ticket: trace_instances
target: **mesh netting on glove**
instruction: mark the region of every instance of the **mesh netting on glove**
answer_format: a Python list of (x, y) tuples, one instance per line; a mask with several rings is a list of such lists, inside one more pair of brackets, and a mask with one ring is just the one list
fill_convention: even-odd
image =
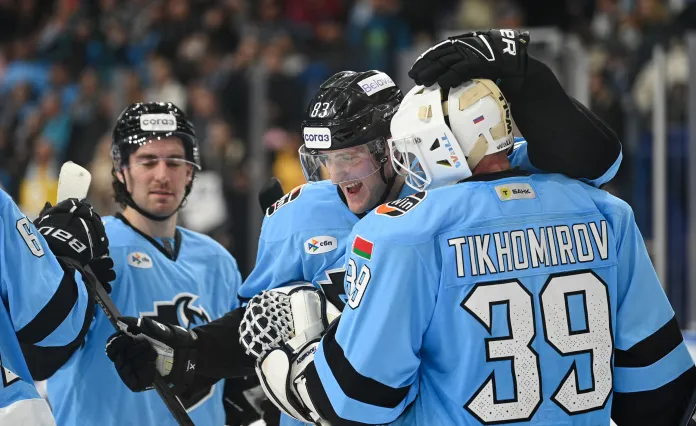
[(266, 351), (279, 346), (294, 337), (294, 330), (292, 313), (289, 296), (281, 292), (265, 291), (253, 297), (247, 306), (244, 316), (240, 325), (240, 342), (246, 348), (246, 353), (259, 359)]

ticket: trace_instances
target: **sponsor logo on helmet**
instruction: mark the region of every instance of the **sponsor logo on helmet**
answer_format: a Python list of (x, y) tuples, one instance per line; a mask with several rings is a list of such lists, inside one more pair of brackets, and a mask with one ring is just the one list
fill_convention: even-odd
[(301, 194), (303, 185), (302, 185), (295, 188), (286, 194), (277, 201), (267, 209), (266, 214), (269, 217), (276, 213), (280, 208), (296, 200)]
[(444, 134), (441, 138), (445, 147), (446, 147), (449, 153), (450, 160), (452, 164), (455, 168), (459, 168), (461, 166), (461, 162), (460, 161), (456, 155), (451, 143), (446, 134)]
[(304, 245), (304, 249), (306, 253), (311, 254), (320, 254), (330, 252), (337, 248), (337, 239), (331, 236), (316, 236), (305, 241)]
[(509, 183), (511, 184), (499, 185), (494, 187), (496, 192), (498, 196), (501, 201), (505, 201), (521, 199), (532, 199), (536, 198), (535, 192), (531, 185), (526, 183)]
[(144, 114), (140, 116), (140, 127), (142, 131), (175, 131), (177, 128), (177, 122), (176, 117), (172, 114)]
[(323, 127), (305, 127), (303, 130), (303, 137), (306, 148), (315, 149), (325, 149), (331, 147), (331, 132), (329, 128)]
[(390, 87), (394, 87), (395, 85), (394, 81), (386, 74), (381, 72), (362, 80), (357, 83), (367, 95), (370, 96), (380, 91)]
[(427, 195), (427, 191), (423, 191), (406, 197), (404, 198), (380, 205), (376, 210), (376, 214), (392, 217), (399, 217), (409, 212), (424, 200)]
[(152, 260), (150, 258), (147, 254), (140, 252), (134, 252), (127, 255), (127, 262), (130, 266), (143, 269), (152, 268), (153, 266)]

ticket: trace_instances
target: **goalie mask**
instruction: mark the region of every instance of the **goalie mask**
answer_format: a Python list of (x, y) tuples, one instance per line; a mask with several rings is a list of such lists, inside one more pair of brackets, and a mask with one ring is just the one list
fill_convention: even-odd
[[(113, 185), (117, 202), (131, 207), (147, 218), (157, 221), (163, 221), (172, 216), (178, 209), (166, 216), (156, 216), (138, 206), (132, 198), (126, 184), (121, 182), (116, 178), (116, 174), (122, 174), (124, 169), (129, 167), (129, 157), (141, 147), (151, 142), (172, 137), (179, 138), (183, 143), (185, 154), (185, 159), (168, 159), (167, 162), (176, 161), (191, 166), (195, 176), (195, 171), (200, 169), (200, 162), (199, 145), (193, 125), (188, 120), (184, 112), (174, 104), (162, 102), (151, 102), (149, 103), (136, 103), (129, 106), (122, 112), (118, 118), (112, 134), (111, 156), (113, 163), (114, 180)], [(184, 198), (179, 206), (183, 206), (186, 196), (190, 193), (193, 180), (187, 185)]]
[(388, 142), (395, 170), (406, 177), (406, 183), (417, 191), (449, 185), (471, 176), (473, 170), (484, 156), (509, 149), (513, 144), (512, 122), (508, 104), (499, 88), (492, 81), (475, 79), (445, 92), (437, 84), (430, 87), (416, 86), (405, 97), (391, 123), (392, 137)]

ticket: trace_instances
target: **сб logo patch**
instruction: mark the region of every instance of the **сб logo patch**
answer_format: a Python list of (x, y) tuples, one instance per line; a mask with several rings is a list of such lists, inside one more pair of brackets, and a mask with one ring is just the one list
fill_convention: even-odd
[(127, 255), (127, 263), (131, 266), (144, 269), (150, 268), (154, 267), (151, 258), (147, 254), (140, 252), (134, 252)]
[(331, 236), (317, 236), (309, 239), (304, 243), (304, 249), (306, 253), (311, 254), (320, 254), (329, 252), (335, 250), (337, 247), (337, 239)]

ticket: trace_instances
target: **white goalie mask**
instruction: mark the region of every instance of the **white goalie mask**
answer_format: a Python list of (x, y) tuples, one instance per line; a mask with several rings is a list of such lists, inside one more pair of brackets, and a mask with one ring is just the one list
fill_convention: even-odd
[(416, 86), (404, 98), (391, 122), (391, 138), (387, 140), (395, 170), (405, 177), (408, 185), (418, 191), (449, 185), (471, 176), (472, 171), (484, 156), (509, 149), (513, 144), (512, 121), (508, 104), (498, 86), (490, 80), (474, 79), (449, 90), (448, 95), (436, 84), (430, 87)]

